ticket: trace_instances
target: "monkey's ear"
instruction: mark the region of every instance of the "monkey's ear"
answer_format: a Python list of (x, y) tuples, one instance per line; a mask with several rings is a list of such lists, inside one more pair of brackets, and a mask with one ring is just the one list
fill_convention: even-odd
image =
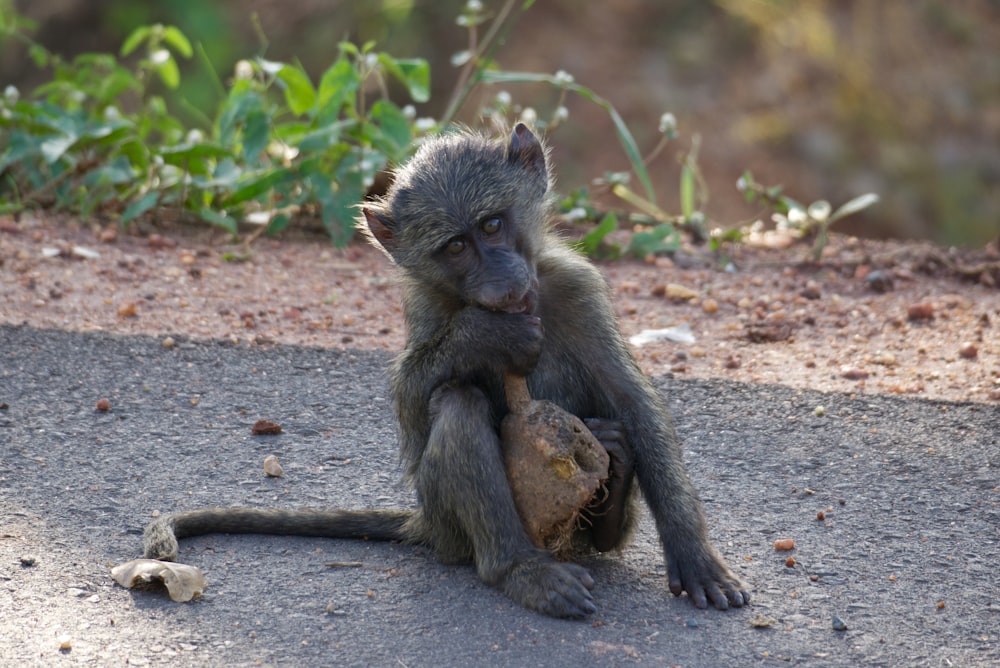
[(508, 161), (517, 164), (537, 173), (547, 180), (547, 172), (545, 156), (545, 150), (541, 143), (525, 124), (519, 122), (514, 127), (508, 149)]
[(376, 212), (373, 208), (366, 206), (361, 208), (367, 225), (370, 240), (378, 246), (379, 246), (391, 257), (393, 256), (398, 244), (397, 236), (393, 230), (395, 223), (387, 214)]

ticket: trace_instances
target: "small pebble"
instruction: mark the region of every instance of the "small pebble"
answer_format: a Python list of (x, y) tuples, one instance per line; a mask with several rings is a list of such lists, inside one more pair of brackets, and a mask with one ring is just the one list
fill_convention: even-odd
[(865, 281), (870, 289), (878, 293), (884, 293), (893, 290), (894, 285), (892, 275), (887, 272), (877, 270), (871, 272), (865, 277)]
[(912, 304), (908, 309), (907, 314), (908, 319), (912, 321), (931, 320), (934, 318), (934, 308), (933, 304), (927, 303)]
[(696, 628), (700, 625), (699, 624), (697, 620), (693, 618), (690, 618), (686, 620), (686, 626), (690, 628)]
[(834, 630), (839, 631), (846, 631), (848, 627), (846, 623), (842, 619), (835, 615), (832, 620), (832, 626)]
[(111, 409), (110, 401), (106, 398), (102, 398), (97, 401), (96, 406), (96, 410), (102, 412), (109, 412)]
[(20, 562), (21, 566), (26, 567), (32, 567), (36, 565), (36, 558), (32, 556), (20, 556)]
[(840, 373), (841, 377), (850, 380), (863, 380), (869, 378), (869, 372), (866, 371), (857, 367), (845, 366), (841, 366)]
[(277, 457), (273, 454), (266, 457), (263, 462), (263, 468), (267, 476), (272, 477), (283, 477), (283, 469)]
[(164, 349), (168, 349), (173, 348), (176, 344), (175, 340), (171, 337), (168, 336), (161, 341), (161, 345)]
[(965, 359), (976, 359), (978, 355), (978, 347), (973, 343), (967, 342), (962, 344), (959, 350), (959, 355)]

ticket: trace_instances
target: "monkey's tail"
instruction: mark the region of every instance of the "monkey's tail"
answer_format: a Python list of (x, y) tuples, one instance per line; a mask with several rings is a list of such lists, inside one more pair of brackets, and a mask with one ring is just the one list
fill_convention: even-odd
[(212, 508), (174, 513), (161, 517), (146, 528), (144, 535), (144, 556), (150, 558), (171, 561), (175, 560), (179, 550), (178, 539), (212, 533), (246, 533), (341, 538), (362, 538), (376, 540), (394, 540), (413, 542), (413, 531), (406, 528), (415, 514), (411, 510), (314, 510), (310, 509), (286, 510), (233, 507), (229, 508)]

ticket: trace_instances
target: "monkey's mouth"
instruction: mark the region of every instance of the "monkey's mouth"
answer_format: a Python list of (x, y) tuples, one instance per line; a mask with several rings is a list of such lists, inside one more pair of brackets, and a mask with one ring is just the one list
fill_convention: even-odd
[(489, 305), (482, 305), (487, 309), (497, 312), (513, 314), (530, 314), (534, 312), (537, 302), (537, 295), (534, 289), (529, 289), (520, 299), (507, 302)]

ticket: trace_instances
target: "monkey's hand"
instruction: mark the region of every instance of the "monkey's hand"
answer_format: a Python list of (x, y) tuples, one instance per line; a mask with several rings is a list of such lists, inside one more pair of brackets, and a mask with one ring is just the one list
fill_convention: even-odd
[(598, 418), (589, 418), (583, 421), (608, 453), (610, 462), (608, 479), (604, 483), (605, 494), (594, 501), (586, 509), (591, 522), (591, 535), (594, 548), (602, 553), (622, 546), (625, 538), (626, 513), (628, 502), (628, 493), (634, 470), (634, 458), (626, 446), (625, 431), (622, 423), (617, 420)]
[(465, 365), (471, 367), (460, 371), (474, 373), (485, 368), (502, 372), (507, 371), (519, 375), (527, 375), (535, 366), (541, 352), (543, 336), (540, 318), (529, 313), (513, 313), (487, 310), (479, 307), (471, 306), (464, 309), (459, 313), (460, 326), (467, 344), (463, 352)]
[(546, 553), (537, 557), (518, 562), (499, 581), (498, 586), (508, 597), (528, 608), (553, 617), (580, 619), (596, 612), (590, 590), (594, 587), (594, 580), (584, 568), (576, 564), (556, 561)]
[(669, 588), (674, 595), (680, 596), (683, 591), (687, 592), (690, 599), (699, 608), (706, 608), (709, 600), (718, 609), (726, 609), (730, 607), (742, 607), (750, 602), (750, 594), (745, 586), (730, 570), (711, 545), (704, 541), (698, 541), (675, 553), (667, 550), (667, 565)]

